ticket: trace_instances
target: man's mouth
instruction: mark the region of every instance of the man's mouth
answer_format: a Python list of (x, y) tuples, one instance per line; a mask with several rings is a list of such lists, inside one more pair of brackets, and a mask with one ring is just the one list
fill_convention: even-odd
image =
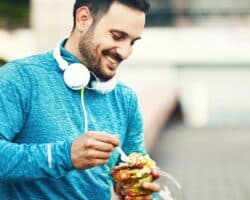
[(118, 63), (118, 61), (112, 57), (108, 55), (106, 55), (105, 58), (114, 65), (117, 65)]
[(104, 56), (109, 63), (110, 63), (110, 67), (117, 67), (122, 60), (122, 59), (119, 54), (106, 51), (103, 52)]

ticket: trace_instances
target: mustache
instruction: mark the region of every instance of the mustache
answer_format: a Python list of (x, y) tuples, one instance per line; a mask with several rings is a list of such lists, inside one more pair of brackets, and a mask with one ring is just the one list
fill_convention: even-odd
[(112, 52), (109, 50), (104, 50), (103, 53), (105, 56), (109, 56), (118, 62), (122, 62), (123, 60), (123, 59), (119, 54)]

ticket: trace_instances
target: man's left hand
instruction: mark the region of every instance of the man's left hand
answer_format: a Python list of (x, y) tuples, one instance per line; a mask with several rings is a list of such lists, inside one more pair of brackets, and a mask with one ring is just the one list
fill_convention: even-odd
[[(159, 192), (160, 191), (160, 187), (159, 184), (158, 184), (154, 182), (147, 182), (142, 185), (143, 189), (147, 190), (151, 194), (147, 195), (133, 196), (123, 196), (119, 195), (119, 192), (118, 195), (120, 200), (152, 200), (153, 198), (152, 194), (155, 192)], [(152, 175), (155, 181), (157, 179), (160, 177), (160, 174), (158, 170), (154, 169), (152, 172)]]

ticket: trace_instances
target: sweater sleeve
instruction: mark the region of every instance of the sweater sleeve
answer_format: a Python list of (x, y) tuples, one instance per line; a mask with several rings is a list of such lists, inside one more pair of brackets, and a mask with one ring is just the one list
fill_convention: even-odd
[(0, 181), (6, 181), (31, 180), (42, 178), (51, 177), (60, 177), (66, 174), (72, 167), (70, 156), (71, 141), (64, 141), (55, 143), (47, 144), (18, 144), (12, 143), (3, 139), (0, 139), (0, 157), (1, 155), (0, 164)]
[(72, 167), (70, 153), (72, 141), (61, 141), (49, 143), (42, 143), (37, 144), (31, 143), (18, 143), (14, 141), (22, 129), (28, 117), (29, 97), (30, 86), (21, 74), (17, 72), (17, 68), (13, 68), (13, 64), (8, 64), (0, 69), (0, 159), (0, 181), (26, 180), (30, 180), (48, 177), (59, 177), (66, 174)]

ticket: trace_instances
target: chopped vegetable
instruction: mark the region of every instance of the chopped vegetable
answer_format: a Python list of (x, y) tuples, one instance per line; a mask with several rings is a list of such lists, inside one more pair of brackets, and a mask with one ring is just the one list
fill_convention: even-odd
[(138, 153), (133, 152), (135, 153), (131, 153), (128, 157), (128, 161), (124, 163), (124, 162), (118, 163), (120, 164), (116, 166), (112, 169), (111, 173), (115, 183), (118, 190), (122, 192), (122, 195), (126, 195), (135, 196), (150, 193), (142, 188), (142, 184), (146, 182), (152, 182), (153, 180), (152, 173), (151, 175), (152, 169), (156, 166), (154, 161), (147, 155), (144, 156)]

